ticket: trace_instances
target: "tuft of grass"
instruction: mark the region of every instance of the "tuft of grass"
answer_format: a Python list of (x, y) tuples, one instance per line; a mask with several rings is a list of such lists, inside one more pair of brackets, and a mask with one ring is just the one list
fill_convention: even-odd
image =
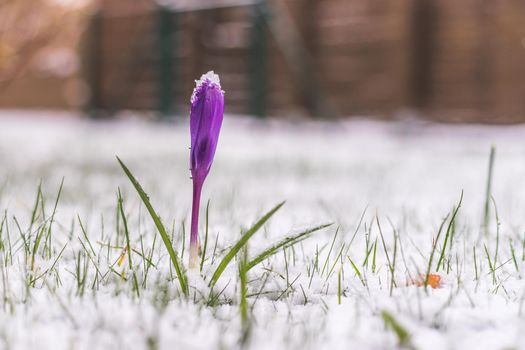
[(50, 268), (46, 270), (41, 274), (30, 281), (31, 285), (33, 285), (34, 286), (36, 281), (45, 276), (50, 272), (54, 270), (58, 262), (62, 256), (68, 244), (67, 242), (62, 248), (56, 257), (52, 264)]
[(496, 267), (494, 263), (491, 259), (490, 254), (486, 245), (484, 243), (484, 249), (487, 260), (489, 266), (490, 272), (492, 276), (492, 280), (494, 285), (496, 284), (496, 277), (495, 270), (496, 272)]
[(306, 239), (312, 234), (333, 225), (333, 223), (330, 223), (317, 226), (303, 231), (295, 235), (289, 236), (285, 238), (281, 241), (270, 247), (266, 249), (256, 257), (250, 261), (247, 265), (247, 269), (249, 270), (278, 252), (279, 250), (289, 248)]
[(55, 200), (53, 210), (51, 216), (49, 220), (49, 224), (45, 238), (43, 250), (43, 255), (50, 259), (52, 255), (51, 247), (52, 235), (52, 228), (54, 221), (58, 205), (62, 192), (65, 178), (63, 176), (59, 187), (57, 196)]
[(335, 233), (329, 250), (321, 272), (321, 275), (323, 275), (328, 266), (330, 257), (336, 240), (337, 236), (339, 232), (339, 226)]
[(212, 277), (209, 283), (209, 287), (213, 287), (217, 282), (224, 271), (231, 261), (237, 254), (247, 243), (252, 236), (283, 206), (286, 203), (283, 201), (276, 206), (267, 213), (253, 225), (250, 229), (246, 231), (223, 258), (219, 264)]
[(123, 200), (120, 189), (119, 187), (118, 192), (118, 205), (120, 214), (122, 219), (126, 241), (126, 250), (128, 257), (128, 261), (129, 269), (132, 273), (133, 283), (133, 289), (137, 295), (138, 299), (140, 296), (138, 281), (136, 274), (133, 268), (132, 256), (131, 254), (132, 250), (130, 246), (129, 231), (127, 219), (123, 207)]
[(436, 236), (433, 243), (431, 253), (429, 257), (429, 258), (425, 275), (425, 284), (424, 282), (425, 288), (426, 288), (428, 284), (428, 281), (432, 267), (432, 265), (436, 249), (437, 249), (437, 245), (445, 224), (450, 214), (447, 214), (441, 223)]
[(462, 190), (461, 195), (459, 201), (457, 205), (453, 210), (453, 212), (447, 228), (440, 256), (437, 264), (436, 271), (439, 271), (441, 265), (444, 264), (444, 258), (448, 242), (454, 227), (455, 221), (457, 217), (458, 212), (461, 207), (463, 199), (463, 192)]
[(34, 243), (31, 254), (31, 262), (30, 269), (33, 273), (34, 272), (35, 268), (35, 263), (36, 255), (38, 251), (46, 227), (45, 225), (40, 229), (39, 229), (34, 241)]
[(160, 218), (157, 214), (150, 202), (148, 195), (145, 192), (140, 184), (119, 157), (116, 157), (120, 165), (136, 190), (148, 211), (159, 233), (168, 252), (169, 256), (178, 278), (179, 284), (184, 295), (189, 296), (189, 289), (187, 279), (183, 265), (179, 260), (178, 256), (172, 245), (170, 238)]
[(390, 258), (382, 230), (377, 213), (375, 214), (376, 221), (380, 235), (384, 251), (387, 261), (389, 269), (391, 276), (390, 291), (390, 295), (391, 295), (394, 287), (398, 287), (395, 281), (395, 256), (397, 253), (397, 239), (396, 234), (394, 229), (394, 258), (393, 262)]

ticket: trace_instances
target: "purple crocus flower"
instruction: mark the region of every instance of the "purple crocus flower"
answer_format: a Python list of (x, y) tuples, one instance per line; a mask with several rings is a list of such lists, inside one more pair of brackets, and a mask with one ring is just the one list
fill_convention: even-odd
[(191, 228), (189, 266), (194, 269), (197, 265), (198, 255), (198, 228), (200, 201), (203, 184), (210, 170), (215, 154), (223, 118), (224, 106), (224, 91), (222, 91), (220, 84), (219, 76), (212, 71), (202, 75), (200, 80), (196, 81), (196, 85), (191, 98), (190, 127), (191, 141), (190, 166), (193, 183), (193, 198)]

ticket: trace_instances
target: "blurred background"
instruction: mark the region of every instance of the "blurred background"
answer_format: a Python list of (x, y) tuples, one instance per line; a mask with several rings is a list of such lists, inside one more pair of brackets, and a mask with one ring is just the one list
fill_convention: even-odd
[(227, 112), (264, 118), (270, 116), (289, 118), (302, 117), (328, 119), (356, 116), (384, 119), (419, 118), (446, 122), (509, 123), (525, 123), (525, 2), (520, 0), (158, 0), (3, 0), (0, 4), (0, 109), (45, 109), (79, 111), (96, 118), (111, 118), (124, 111), (139, 111), (146, 115), (165, 118), (186, 114), (195, 79), (208, 70), (213, 70), (220, 75), (226, 94)]

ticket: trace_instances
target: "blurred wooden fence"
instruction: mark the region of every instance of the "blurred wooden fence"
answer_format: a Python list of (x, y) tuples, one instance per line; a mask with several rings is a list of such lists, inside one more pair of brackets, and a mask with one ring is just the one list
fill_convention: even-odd
[(227, 112), (259, 115), (305, 113), (322, 117), (354, 115), (376, 115), (388, 118), (407, 108), (418, 110), (430, 118), (449, 121), (502, 122), (524, 122), (525, 116), (525, 2), (518, 0), (337, 0), (278, 0), (223, 4), (215, 8), (171, 9), (158, 7), (144, 0), (125, 11), (110, 0), (93, 19), (85, 57), (86, 69), (92, 91), (91, 110), (112, 113), (123, 109), (156, 110), (168, 116), (175, 111), (185, 113), (195, 79), (208, 70), (219, 72), (226, 94)]

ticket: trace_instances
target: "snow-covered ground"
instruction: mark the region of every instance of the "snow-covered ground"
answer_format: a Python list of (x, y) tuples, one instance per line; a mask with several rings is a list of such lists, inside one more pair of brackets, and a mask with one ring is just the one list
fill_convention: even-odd
[[(210, 199), (208, 251), (202, 274), (189, 270), (190, 297), (183, 297), (164, 246), (140, 199), (114, 158), (117, 154), (138, 178), (181, 253), (183, 230), (187, 232), (191, 198), (188, 159), (189, 133), (187, 123), (157, 124), (134, 120), (94, 123), (78, 118), (52, 118), (45, 114), (1, 112), (0, 121), (0, 237), (0, 349), (257, 349), (390, 349), (398, 347), (425, 349), (525, 349), (525, 286), (522, 277), (525, 272), (525, 126), (493, 127), (352, 121), (337, 123), (313, 123), (259, 122), (237, 117), (226, 116), (215, 162), (202, 196)], [(245, 229), (283, 199), (288, 202), (249, 242), (248, 253), (250, 257), (283, 237), (318, 224), (335, 223), (292, 248), (282, 251), (248, 272), (248, 320), (243, 324), (240, 316), (238, 262), (234, 259), (215, 288), (223, 292), (216, 298), (210, 297), (207, 282), (221, 258)], [(117, 263), (126, 244), (122, 219), (117, 220), (117, 189), (122, 191), (133, 262), (130, 270), (126, 254), (120, 267)], [(490, 145), (496, 145), (488, 227), (483, 226)], [(431, 261), (429, 271), (441, 276), (440, 289), (418, 287), (409, 281), (421, 280)], [(65, 183), (53, 217), (53, 209), (62, 177)], [(463, 198), (455, 220), (446, 233), (463, 190)], [(40, 181), (43, 197), (35, 206)]]

